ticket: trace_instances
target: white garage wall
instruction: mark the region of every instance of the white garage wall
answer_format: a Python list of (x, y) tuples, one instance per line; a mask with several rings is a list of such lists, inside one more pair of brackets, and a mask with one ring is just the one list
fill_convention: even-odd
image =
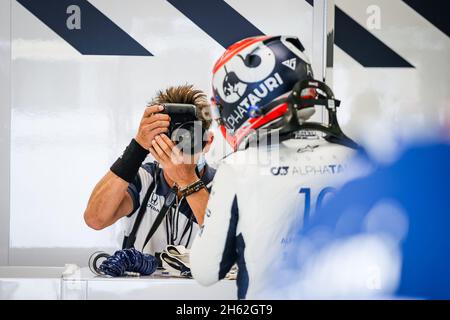
[(337, 0), (335, 4), (365, 28), (371, 15), (366, 13), (368, 6), (375, 5), (380, 9), (380, 28), (369, 31), (413, 65), (414, 69), (372, 68), (363, 68), (344, 52), (335, 46), (334, 86), (336, 95), (343, 100), (340, 116), (341, 123), (348, 133), (362, 143), (376, 156), (381, 160), (388, 160), (398, 152), (402, 140), (420, 139), (430, 135), (443, 125), (450, 109), (450, 38), (400, 0)]
[(9, 236), (9, 214), (10, 210), (9, 206), (10, 174), (10, 109), (11, 89), (10, 84), (11, 54), (10, 1), (1, 1), (0, 4), (0, 266), (8, 264)]
[[(3, 172), (9, 157), (1, 157), (0, 162), (0, 250), (6, 247), (9, 235), (9, 265), (61, 265), (67, 261), (85, 265), (89, 254), (99, 248), (113, 250), (121, 240), (121, 229), (118, 225), (99, 232), (91, 230), (84, 225), (82, 214), (90, 192), (97, 181), (121, 152), (135, 132), (143, 107), (157, 89), (173, 84), (191, 82), (209, 93), (211, 66), (223, 51), (222, 47), (165, 0), (130, 0), (125, 7), (121, 0), (90, 0), (96, 7), (156, 56), (151, 57), (83, 56), (18, 3), (12, 0), (0, 2), (0, 23), (1, 61), (0, 150), (9, 150), (9, 107), (8, 82), (9, 48), (8, 12), (12, 14), (12, 86), (11, 125), (11, 213), (9, 218), (6, 194), (9, 172)], [(416, 67), (412, 69), (365, 68), (335, 45), (334, 87), (337, 97), (343, 101), (339, 117), (345, 131), (382, 159), (387, 159), (398, 151), (398, 140), (427, 135), (441, 125), (449, 112), (450, 42), (448, 37), (400, 0), (337, 0), (336, 5), (362, 25), (367, 27), (367, 7), (374, 4), (380, 7), (380, 28), (369, 31)], [(229, 4), (266, 34), (291, 34), (299, 36), (310, 53), (312, 45), (312, 9), (306, 1), (292, 0), (267, 1), (249, 0), (227, 0)], [(6, 264), (6, 253), (0, 252), (0, 264)]]

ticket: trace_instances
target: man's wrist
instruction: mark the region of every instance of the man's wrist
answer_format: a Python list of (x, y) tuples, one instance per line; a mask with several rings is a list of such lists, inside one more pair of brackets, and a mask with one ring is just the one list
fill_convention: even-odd
[(142, 163), (145, 159), (149, 152), (144, 148), (134, 139), (132, 140), (123, 153), (115, 162), (110, 168), (111, 171), (119, 177), (126, 181), (130, 183), (132, 182), (140, 167)]
[(194, 173), (194, 174), (188, 177), (184, 178), (183, 179), (176, 182), (179, 189), (182, 189), (194, 183), (199, 180), (199, 177)]
[(148, 152), (148, 150), (150, 147), (150, 145), (146, 145), (140, 138), (139, 136), (136, 136), (134, 139), (137, 143), (138, 144), (144, 149), (146, 149)]
[(197, 180), (190, 184), (184, 187), (179, 189), (179, 191), (181, 194), (181, 196), (186, 198), (187, 197), (203, 189), (207, 190), (205, 185), (201, 179), (197, 179)]

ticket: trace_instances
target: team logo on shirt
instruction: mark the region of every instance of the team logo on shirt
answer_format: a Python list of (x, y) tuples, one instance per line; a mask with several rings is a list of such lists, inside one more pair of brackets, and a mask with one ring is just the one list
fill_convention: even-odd
[(275, 176), (280, 176), (278, 175), (285, 176), (287, 175), (289, 170), (289, 166), (282, 166), (278, 167), (272, 167), (271, 170), (271, 174)]
[(153, 211), (158, 212), (160, 211), (159, 205), (160, 199), (160, 195), (159, 197), (156, 193), (152, 193), (152, 194), (150, 197), (147, 207), (152, 209)]
[(155, 206), (156, 205), (158, 204), (159, 197), (154, 192), (151, 196), (150, 203)]
[(296, 166), (292, 167), (291, 174), (292, 175), (303, 175), (307, 176), (314, 175), (335, 175), (343, 173), (346, 169), (346, 165), (344, 164), (331, 164), (327, 165), (310, 165)]

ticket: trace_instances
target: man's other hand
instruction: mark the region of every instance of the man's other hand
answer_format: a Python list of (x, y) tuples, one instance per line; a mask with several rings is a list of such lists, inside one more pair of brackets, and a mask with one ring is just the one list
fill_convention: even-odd
[(152, 155), (162, 166), (167, 176), (181, 188), (186, 186), (198, 180), (195, 170), (196, 166), (196, 162), (193, 156), (183, 154), (165, 134), (161, 134), (156, 136), (149, 150)]
[(170, 123), (170, 117), (166, 114), (160, 113), (164, 108), (160, 105), (153, 105), (146, 108), (140, 123), (139, 129), (135, 139), (143, 148), (149, 150), (152, 145), (152, 142), (155, 138), (159, 134), (168, 132), (168, 128)]

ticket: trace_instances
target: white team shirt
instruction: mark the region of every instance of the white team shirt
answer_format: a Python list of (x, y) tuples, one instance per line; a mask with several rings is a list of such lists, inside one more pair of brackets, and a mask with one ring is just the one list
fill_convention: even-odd
[[(177, 197), (174, 207), (171, 208), (150, 240), (144, 248), (143, 247), (146, 237), (163, 205), (170, 188), (164, 178), (162, 169), (158, 176), (147, 205), (147, 209), (142, 220), (136, 236), (135, 248), (140, 251), (154, 255), (157, 252), (162, 252), (168, 244), (181, 245), (190, 248), (199, 230), (195, 217), (186, 199)], [(155, 171), (155, 167), (153, 163), (145, 163), (139, 170), (134, 180), (128, 187), (128, 191), (133, 201), (133, 210), (131, 214), (126, 217), (125, 235), (128, 235), (131, 231), (135, 222), (139, 209), (147, 191), (154, 179)], [(204, 173), (201, 179), (209, 190), (216, 170), (206, 164)]]
[[(329, 143), (316, 135), (316, 139), (288, 140), (263, 151), (257, 148), (252, 148), (234, 153), (219, 165), (213, 184), (204, 223), (199, 234), (195, 240), (191, 252), (191, 268), (194, 278), (202, 284), (210, 285), (222, 279), (236, 261), (239, 268), (237, 283), (239, 299), (256, 297), (264, 288), (266, 271), (273, 263), (273, 259), (289, 241), (289, 232), (293, 226), (300, 226), (329, 195), (349, 178), (346, 173), (349, 160), (355, 154), (355, 150), (340, 145)], [(260, 164), (257, 159), (268, 162)]]

